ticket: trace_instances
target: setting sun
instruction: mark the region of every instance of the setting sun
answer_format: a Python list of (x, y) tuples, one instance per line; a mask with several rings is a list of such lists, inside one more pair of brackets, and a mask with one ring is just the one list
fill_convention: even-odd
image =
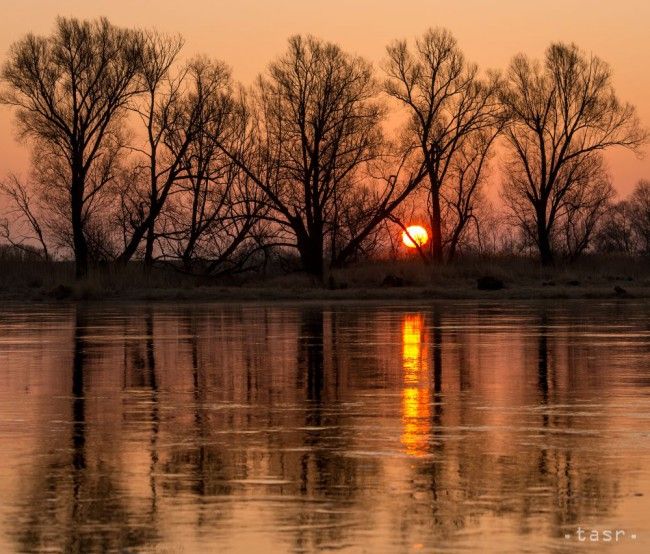
[(419, 225), (414, 225), (408, 227), (402, 234), (402, 239), (405, 246), (409, 248), (414, 248), (425, 245), (428, 241), (428, 234), (425, 228)]

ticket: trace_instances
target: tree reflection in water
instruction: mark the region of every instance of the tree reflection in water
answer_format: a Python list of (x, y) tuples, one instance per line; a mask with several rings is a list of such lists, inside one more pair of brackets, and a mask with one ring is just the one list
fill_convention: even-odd
[[(393, 550), (432, 544), (461, 548), (501, 541), (521, 546), (533, 534), (561, 547), (565, 531), (582, 523), (623, 520), (632, 491), (626, 474), (635, 473), (634, 489), (648, 489), (648, 456), (641, 443), (644, 421), (638, 414), (647, 398), (648, 315), (632, 306), (615, 312), (590, 306), (452, 306), (441, 304), (424, 308), (262, 305), (232, 306), (135, 306), (94, 310), (84, 306), (41, 312), (10, 312), (2, 318), (6, 339), (0, 350), (8, 378), (0, 388), (1, 410), (24, 422), (20, 428), (3, 426), (0, 437), (5, 453), (1, 464), (5, 550), (87, 552), (183, 546), (187, 551), (268, 549), (306, 551), (345, 546)], [(635, 511), (650, 509), (647, 496), (636, 496)], [(605, 331), (619, 333), (620, 340), (595, 338)]]

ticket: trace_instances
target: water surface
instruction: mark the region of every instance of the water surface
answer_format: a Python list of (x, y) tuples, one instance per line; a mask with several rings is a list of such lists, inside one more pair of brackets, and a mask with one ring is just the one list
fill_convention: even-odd
[[(634, 302), (557, 302), (544, 304), (463, 302), (430, 305), (316, 304), (164, 304), (3, 306), (0, 315), (0, 552), (310, 552), (331, 550), (357, 552), (572, 552), (576, 551), (650, 552), (650, 309)], [(605, 542), (604, 530), (624, 530), (616, 545)], [(578, 541), (577, 528), (586, 529), (585, 543)], [(591, 529), (599, 533), (599, 542), (589, 542)]]

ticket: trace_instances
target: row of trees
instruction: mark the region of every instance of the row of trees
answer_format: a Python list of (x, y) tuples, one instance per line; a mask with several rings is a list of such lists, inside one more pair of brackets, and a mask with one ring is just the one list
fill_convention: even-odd
[[(29, 35), (12, 45), (3, 69), (0, 102), (15, 109), (19, 131), (33, 149), (33, 170), (26, 181), (12, 176), (1, 185), (14, 210), (2, 226), (5, 239), (18, 246), (39, 242), (44, 258), (73, 252), (78, 277), (84, 277), (91, 263), (101, 261), (124, 264), (138, 256), (148, 268), (157, 260), (166, 260), (187, 271), (213, 274), (249, 269), (275, 251), (298, 251), (303, 270), (321, 277), (325, 269), (377, 251), (412, 219), (426, 218), (432, 240), (421, 255), (436, 262), (453, 258), (470, 240), (481, 241), (485, 227), (495, 228), (495, 216), (483, 193), (498, 151), (502, 158), (503, 200), (524, 244), (536, 245), (543, 263), (552, 263), (556, 252), (581, 253), (595, 238), (608, 248), (648, 248), (648, 226), (631, 231), (623, 238), (613, 238), (620, 228), (648, 220), (647, 186), (641, 186), (631, 201), (611, 207), (612, 189), (602, 158), (603, 150), (618, 146), (640, 153), (647, 138), (633, 107), (616, 99), (607, 64), (572, 45), (553, 44), (542, 63), (518, 55), (504, 74), (481, 74), (477, 66), (466, 60), (453, 36), (445, 30), (430, 30), (412, 44), (399, 40), (389, 46), (379, 74), (366, 60), (313, 37), (292, 36), (287, 49), (251, 87), (237, 86), (225, 64), (201, 56), (181, 63), (183, 39), (155, 32), (118, 28), (105, 19), (93, 21), (59, 18), (50, 37)], [(386, 132), (396, 111), (407, 117), (399, 132)], [(607, 213), (612, 214), (605, 226), (599, 224)]]

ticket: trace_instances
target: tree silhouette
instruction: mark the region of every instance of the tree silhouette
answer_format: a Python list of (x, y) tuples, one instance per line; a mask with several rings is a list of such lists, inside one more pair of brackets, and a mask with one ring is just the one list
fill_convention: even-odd
[(309, 37), (290, 38), (288, 52), (270, 65), (268, 75), (259, 79), (256, 94), (261, 122), (259, 138), (262, 152), (267, 158), (265, 178), (260, 183), (274, 212), (274, 220), (294, 238), (305, 271), (320, 277), (323, 272), (324, 238), (331, 231), (338, 203), (353, 190), (363, 165), (378, 156), (382, 138), (378, 125), (383, 113), (374, 99), (376, 90), (370, 65), (361, 58), (346, 54), (338, 46)]
[(89, 260), (87, 239), (84, 230), (85, 225), (84, 208), (87, 201), (87, 177), (95, 165), (101, 163), (104, 145), (117, 130), (118, 121), (125, 111), (128, 100), (138, 92), (136, 79), (141, 57), (141, 41), (137, 32), (116, 27), (103, 18), (91, 22), (58, 17), (53, 35), (42, 37), (31, 34), (13, 44), (1, 74), (6, 87), (0, 98), (0, 102), (17, 108), (19, 128), (23, 136), (34, 138), (44, 142), (66, 162), (68, 179), (66, 186), (70, 196), (70, 218), (77, 277), (83, 277), (87, 273)]
[(558, 43), (548, 47), (543, 65), (522, 55), (515, 57), (508, 69), (505, 86), (501, 89), (500, 98), (510, 122), (505, 133), (510, 154), (506, 169), (504, 196), (511, 209), (534, 238), (543, 264), (551, 264), (554, 258), (553, 237), (557, 223), (570, 202), (580, 196), (580, 192), (594, 182), (594, 168), (598, 166), (599, 153), (611, 147), (620, 146), (638, 152), (648, 135), (641, 127), (632, 105), (620, 103), (614, 92), (609, 67), (597, 57), (584, 54), (577, 46)]
[[(337, 45), (309, 37), (294, 36), (290, 39), (288, 52), (269, 66), (268, 75), (259, 78), (254, 95), (255, 113), (258, 123), (252, 131), (253, 139), (257, 147), (253, 156), (239, 156), (220, 143), (220, 147), (238, 164), (263, 192), (269, 212), (265, 219), (278, 228), (276, 246), (297, 248), (304, 270), (319, 279), (323, 277), (326, 246), (330, 248), (331, 265), (339, 266), (354, 256), (388, 216), (417, 186), (424, 176), (421, 171), (405, 171), (403, 160), (386, 171), (388, 157), (380, 128), (383, 110), (376, 100), (377, 90), (370, 65), (362, 59), (345, 53)], [(377, 163), (379, 176), (372, 174), (372, 166)]]
[[(229, 73), (223, 85), (203, 99), (196, 125), (197, 131), (180, 158), (184, 174), (175, 187), (174, 195), (161, 211), (160, 250), (164, 258), (180, 261), (185, 271), (200, 271), (210, 274), (226, 273), (250, 269), (257, 260), (259, 251), (265, 249), (267, 225), (260, 220), (266, 210), (262, 193), (257, 186), (239, 166), (219, 148), (218, 142), (228, 144), (229, 151), (242, 152), (249, 148), (247, 133), (250, 115), (244, 103), (231, 92)], [(204, 58), (193, 61), (193, 69), (198, 75), (225, 68)]]
[[(139, 150), (147, 162), (141, 168), (148, 186), (143, 198), (138, 198), (136, 207), (129, 200), (134, 191), (127, 191), (125, 208), (130, 212), (128, 238), (119, 260), (123, 263), (132, 258), (144, 236), (146, 240), (144, 257), (145, 265), (151, 267), (155, 237), (155, 222), (173, 185), (182, 169), (182, 156), (191, 138), (191, 129), (186, 128), (194, 123), (186, 119), (182, 104), (183, 74), (176, 76), (172, 74), (172, 67), (183, 46), (183, 41), (180, 37), (166, 36), (152, 31), (143, 35), (142, 54), (138, 74), (142, 82), (143, 94), (131, 107), (138, 115), (145, 129), (146, 146)], [(176, 155), (170, 152), (170, 144), (174, 139), (181, 144)], [(128, 187), (133, 188), (134, 183), (128, 183)], [(181, 134), (185, 135), (179, 140)]]
[[(450, 32), (431, 28), (412, 44), (400, 39), (387, 47), (382, 90), (395, 102), (382, 103), (381, 88), (368, 61), (342, 50), (338, 45), (309, 36), (292, 36), (285, 53), (277, 58), (249, 90), (236, 85), (226, 64), (199, 55), (181, 64), (182, 37), (116, 27), (103, 18), (92, 21), (60, 18), (49, 36), (28, 35), (14, 43), (3, 66), (0, 103), (14, 107), (21, 135), (29, 140), (33, 163), (28, 177), (11, 176), (0, 184), (0, 192), (8, 201), (8, 215), (0, 220), (0, 236), (14, 251), (51, 260), (74, 256), (77, 278), (85, 277), (91, 262), (126, 264), (141, 257), (147, 270), (159, 259), (186, 273), (224, 275), (263, 267), (271, 256), (297, 251), (303, 269), (321, 282), (325, 271), (393, 247), (398, 233), (426, 211), (431, 240), (417, 251), (425, 261), (448, 261), (471, 248), (480, 252), (537, 247), (544, 265), (560, 254), (572, 259), (596, 245), (603, 250), (649, 251), (648, 187), (640, 184), (626, 208), (612, 209), (613, 190), (602, 153), (616, 145), (640, 153), (648, 137), (632, 107), (617, 100), (607, 64), (573, 45), (552, 44), (543, 63), (516, 56), (503, 79), (491, 71), (483, 78), (477, 66), (468, 62)], [(503, 197), (509, 213), (493, 209), (485, 192), (496, 151), (505, 151)], [(396, 104), (408, 118), (395, 140), (384, 134), (388, 106)]]
[[(443, 217), (441, 201), (446, 189), (456, 188), (457, 201), (449, 204), (459, 218), (452, 232), (453, 253), (466, 223), (468, 214), (465, 200), (471, 199), (481, 178), (485, 160), (497, 129), (499, 109), (495, 95), (497, 80), (482, 81), (479, 77), (478, 67), (466, 61), (453, 36), (444, 29), (430, 29), (410, 48), (406, 41), (396, 41), (387, 48), (387, 59), (384, 64), (386, 74), (385, 91), (406, 108), (409, 118), (404, 133), (404, 151), (416, 157), (427, 177), (428, 208), (431, 232), (430, 248), (433, 259), (443, 260)], [(468, 187), (463, 178), (474, 172), (473, 185)], [(481, 147), (476, 150), (478, 145), (477, 133), (482, 134)]]

